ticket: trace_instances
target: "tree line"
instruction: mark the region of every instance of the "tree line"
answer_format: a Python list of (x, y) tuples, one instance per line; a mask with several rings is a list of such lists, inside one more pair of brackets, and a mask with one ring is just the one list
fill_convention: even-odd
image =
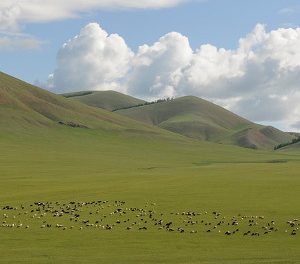
[(298, 136), (298, 137), (294, 139), (290, 142), (282, 143), (274, 147), (274, 150), (277, 150), (284, 147), (300, 142), (300, 136)]
[(138, 107), (149, 105), (150, 105), (154, 104), (159, 103), (169, 102), (175, 99), (173, 98), (163, 98), (165, 99), (160, 99), (153, 101), (149, 102), (145, 102), (140, 104), (124, 107), (118, 108), (111, 111), (114, 112), (116, 111), (128, 109)]

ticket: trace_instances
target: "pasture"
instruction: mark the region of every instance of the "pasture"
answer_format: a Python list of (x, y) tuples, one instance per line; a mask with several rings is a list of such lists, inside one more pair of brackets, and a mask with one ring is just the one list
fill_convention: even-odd
[[(298, 153), (257, 151), (230, 146), (182, 139), (137, 134), (133, 132), (106, 132), (102, 130), (86, 130), (62, 127), (49, 129), (37, 129), (22, 133), (0, 134), (0, 209), (0, 245), (1, 263), (297, 263), (300, 258), (300, 234), (297, 221), (300, 217), (299, 197), (300, 181), (300, 157)], [(296, 225), (291, 226), (290, 220)]]

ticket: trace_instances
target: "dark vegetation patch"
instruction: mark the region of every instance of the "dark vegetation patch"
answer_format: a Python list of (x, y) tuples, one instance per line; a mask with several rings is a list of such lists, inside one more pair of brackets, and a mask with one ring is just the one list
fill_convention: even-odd
[(81, 128), (88, 129), (90, 128), (86, 126), (81, 124), (75, 123), (71, 121), (69, 122), (59, 121), (58, 124), (74, 128)]
[(120, 110), (124, 110), (138, 107), (150, 105), (160, 103), (169, 102), (174, 100), (174, 98), (167, 98), (165, 99), (159, 99), (151, 102), (147, 102), (131, 106), (123, 107), (112, 110), (112, 112), (118, 111)]
[(286, 163), (289, 161), (287, 160), (269, 160), (271, 161), (267, 161), (267, 163)]
[(281, 159), (277, 160), (272, 160), (254, 161), (209, 161), (199, 162), (193, 163), (193, 165), (200, 166), (206, 166), (216, 164), (258, 164), (275, 163), (285, 163), (289, 162), (289, 160)]
[(81, 91), (83, 92), (79, 92), (71, 93), (64, 94), (62, 95), (66, 98), (69, 98), (83, 96), (95, 93), (92, 91)]
[(146, 167), (144, 168), (138, 168), (141, 170), (153, 170), (158, 169), (165, 168), (167, 167)]
[(300, 142), (300, 136), (297, 136), (299, 137), (294, 139), (290, 142), (284, 143), (278, 145), (274, 147), (274, 150), (277, 150), (287, 146), (289, 146), (297, 143)]

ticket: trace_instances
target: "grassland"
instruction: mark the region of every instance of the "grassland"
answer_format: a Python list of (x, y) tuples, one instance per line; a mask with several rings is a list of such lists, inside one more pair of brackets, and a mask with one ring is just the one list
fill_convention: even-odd
[[(296, 151), (256, 151), (228, 145), (197, 141), (150, 125), (146, 125), (107, 111), (90, 107), (38, 89), (6, 75), (0, 73), (0, 263), (298, 263), (300, 258), (300, 237), (298, 231), (292, 236), (286, 221), (300, 218), (299, 196), (300, 180), (300, 153)], [(139, 230), (136, 225), (127, 231), (128, 224), (142, 220), (134, 214), (128, 213), (128, 222), (118, 225), (116, 216), (110, 216), (113, 207), (106, 207), (97, 216), (94, 208), (83, 212), (79, 222), (73, 223), (66, 214), (59, 218), (48, 212), (42, 216), (30, 206), (35, 202), (47, 202), (67, 205), (72, 201), (78, 203), (100, 201), (108, 200), (110, 205), (117, 201), (125, 201), (124, 207), (144, 208), (155, 203), (155, 219), (161, 217), (166, 221), (171, 221), (176, 228), (184, 223), (174, 213), (193, 211), (207, 215), (205, 220), (215, 224), (218, 219), (214, 219), (212, 212), (218, 212), (229, 221), (235, 216), (239, 218), (239, 231), (229, 236), (224, 233), (237, 227), (222, 225), (216, 229), (200, 224), (184, 226), (185, 232), (181, 233), (176, 229), (172, 232), (153, 224), (145, 223), (147, 230)], [(108, 224), (116, 224), (112, 230), (88, 227), (81, 222), (85, 219), (95, 222), (98, 217)], [(242, 216), (264, 216), (263, 220), (255, 218), (259, 225), (252, 227), (247, 226), (247, 218), (241, 220)], [(58, 125), (59, 121), (79, 123), (89, 128), (75, 128), (65, 125)], [(261, 227), (271, 223), (279, 230), (265, 234)], [(260, 236), (243, 236), (248, 229), (259, 232)], [(42, 227), (46, 223), (53, 225), (47, 229)], [(56, 224), (63, 224), (64, 228), (55, 228)], [(19, 209), (6, 210), (6, 206)], [(108, 216), (104, 221), (104, 214)], [(199, 215), (199, 222), (203, 215)]]
[(299, 175), (299, 154), (293, 154), (255, 151), (217, 144), (151, 137), (121, 131), (110, 133), (100, 130), (86, 130), (63, 127), (55, 129), (37, 129), (25, 134), (0, 134), (1, 153), (0, 158), (0, 195), (1, 205), (26, 206), (36, 201), (48, 201), (57, 202), (107, 200), (112, 201), (121, 200), (132, 206), (142, 207), (149, 201), (157, 204), (157, 211), (168, 213), (192, 210), (197, 211), (219, 211), (228, 218), (237, 215), (264, 215), (267, 219), (275, 221), (279, 231), (273, 234), (257, 237), (244, 237), (241, 233), (229, 237), (216, 232), (208, 233), (200, 231), (196, 234), (161, 231), (153, 228), (146, 231), (120, 229), (111, 231), (90, 229), (78, 230), (41, 229), (39, 225), (26, 229), (10, 229), (0, 228), (0, 251), (2, 263), (244, 263), (296, 263), (300, 258), (299, 248), (300, 244), (299, 234), (295, 236), (285, 233), (286, 221), (300, 216), (299, 197), (300, 180)]

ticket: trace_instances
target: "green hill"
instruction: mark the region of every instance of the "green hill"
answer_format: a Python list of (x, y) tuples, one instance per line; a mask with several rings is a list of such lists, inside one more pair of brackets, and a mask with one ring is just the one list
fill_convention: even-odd
[(119, 115), (99, 108), (90, 107), (82, 103), (67, 99), (62, 96), (54, 94), (36, 87), (10, 76), (0, 72), (0, 125), (1, 131), (16, 131), (19, 129), (23, 129), (38, 128), (44, 128), (64, 126), (83, 128), (90, 128), (106, 130), (116, 130), (137, 131), (149, 133), (166, 134), (164, 130), (154, 128)]
[(250, 148), (255, 148), (271, 149), (277, 144), (291, 140), (294, 136), (271, 127), (264, 127), (251, 122), (221, 107), (202, 99), (191, 96), (183, 97), (167, 102), (159, 103), (117, 111), (118, 113), (142, 122), (160, 127), (170, 131), (178, 133), (192, 138), (216, 142), (235, 144), (239, 146)]
[(272, 149), (277, 145), (281, 143), (290, 141), (296, 136), (290, 133), (286, 133), (272, 127), (266, 127), (253, 123), (219, 106), (197, 97), (189, 96), (178, 98), (174, 100), (146, 105), (141, 105), (146, 102), (117, 92), (109, 91), (100, 92), (90, 91), (83, 92), (64, 94), (67, 98), (78, 101), (88, 105), (109, 110), (147, 124), (158, 127), (195, 139), (237, 145), (243, 147), (257, 149)]
[(71, 93), (63, 94), (64, 97), (73, 99), (94, 107), (102, 108), (111, 111), (118, 109), (125, 108), (138, 105), (145, 103), (145, 101), (114, 91), (89, 91), (87, 92), (83, 92)]

